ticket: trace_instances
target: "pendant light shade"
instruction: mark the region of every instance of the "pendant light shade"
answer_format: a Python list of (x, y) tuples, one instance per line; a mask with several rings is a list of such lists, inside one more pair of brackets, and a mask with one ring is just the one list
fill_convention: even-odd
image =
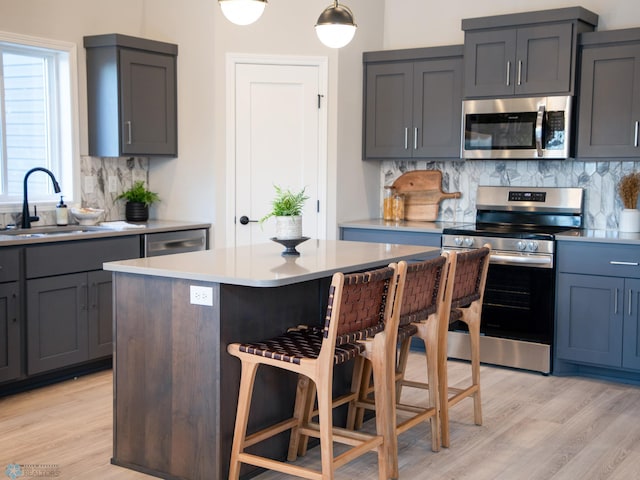
[(234, 24), (243, 26), (251, 24), (258, 20), (264, 11), (267, 1), (268, 0), (218, 0), (223, 13), (226, 18)]
[(328, 7), (321, 13), (315, 26), (316, 32), (318, 37), (323, 44), (331, 48), (341, 48), (348, 44), (354, 37), (357, 26), (354, 21), (353, 14), (349, 8), (343, 5), (339, 5), (337, 0), (335, 0), (333, 4)]

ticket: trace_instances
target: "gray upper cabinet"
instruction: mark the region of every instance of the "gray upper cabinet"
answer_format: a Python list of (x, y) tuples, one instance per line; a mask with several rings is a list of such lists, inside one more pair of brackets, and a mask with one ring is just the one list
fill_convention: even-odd
[(640, 28), (626, 30), (598, 32), (584, 34), (581, 38), (581, 57), (580, 90), (578, 112), (578, 128), (576, 157), (606, 159), (636, 157), (640, 156), (639, 136), (640, 120)]
[(84, 37), (87, 59), (88, 122), (89, 132), (89, 155), (114, 157), (134, 155), (147, 156), (177, 156), (177, 78), (176, 67), (177, 45), (115, 34), (103, 35)]
[(462, 45), (430, 48), (374, 52), (364, 53), (364, 102), (363, 157), (367, 159), (436, 158), (460, 158), (460, 134), (462, 87)]
[(577, 37), (579, 33), (593, 30), (597, 24), (597, 15), (580, 7), (572, 7), (560, 9), (462, 20), (462, 27), (465, 32), (464, 54), (465, 72), (464, 97), (486, 97), (524, 96), (574, 93)]

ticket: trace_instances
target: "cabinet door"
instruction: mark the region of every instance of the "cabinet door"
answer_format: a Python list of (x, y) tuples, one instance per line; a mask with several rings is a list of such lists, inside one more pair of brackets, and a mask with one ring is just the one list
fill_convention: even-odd
[(462, 58), (442, 60), (423, 61), (414, 63), (413, 84), (413, 93), (414, 105), (412, 138), (414, 139), (413, 157), (442, 158), (460, 158), (462, 87)]
[(572, 41), (572, 24), (549, 25), (523, 28), (517, 30), (517, 45), (515, 66), (515, 94), (543, 94), (566, 93), (571, 91)]
[(82, 273), (27, 280), (27, 371), (30, 375), (86, 361), (88, 357), (87, 338), (87, 273)]
[(366, 71), (364, 147), (365, 159), (404, 158), (410, 158), (412, 154), (411, 149), (413, 141), (412, 123), (413, 101), (412, 78), (413, 62), (401, 63), (367, 65)]
[(389, 243), (415, 245), (441, 247), (441, 234), (438, 233), (398, 231), (388, 230), (380, 230), (363, 228), (341, 227), (340, 232), (342, 240), (371, 242), (376, 243)]
[(465, 67), (465, 96), (469, 97), (496, 96), (512, 95), (514, 91), (515, 67), (514, 62), (516, 54), (516, 29), (484, 31), (469, 31), (465, 33), (464, 57)]
[(177, 155), (176, 65), (174, 56), (127, 49), (121, 49), (120, 53), (121, 123), (121, 150), (123, 154)]
[(113, 336), (112, 276), (112, 272), (107, 271), (88, 272), (88, 306), (88, 345), (89, 359), (93, 359), (110, 356), (113, 352), (112, 340)]
[(580, 82), (577, 157), (613, 158), (618, 157), (636, 157), (640, 155), (640, 148), (638, 144), (638, 124), (640, 117), (640, 45), (626, 45), (589, 48), (583, 50)]
[(0, 383), (6, 381), (18, 378), (20, 374), (21, 342), (18, 300), (18, 286), (17, 282), (13, 282), (0, 285)]
[(640, 370), (640, 280), (634, 279), (625, 279), (625, 311), (623, 335), (623, 349), (622, 366), (625, 368)]
[(558, 278), (557, 293), (557, 358), (605, 366), (620, 367), (622, 359), (623, 298), (624, 280), (620, 278), (570, 274), (560, 274)]

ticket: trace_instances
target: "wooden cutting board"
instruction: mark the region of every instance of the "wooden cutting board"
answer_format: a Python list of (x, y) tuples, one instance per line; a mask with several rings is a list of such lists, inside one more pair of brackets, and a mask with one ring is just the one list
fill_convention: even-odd
[(405, 220), (424, 221), (433, 221), (437, 219), (440, 200), (451, 198), (461, 198), (461, 192), (446, 193), (442, 191), (442, 172), (438, 170), (414, 170), (406, 173), (397, 178), (392, 185), (397, 192), (403, 194), (405, 199)]

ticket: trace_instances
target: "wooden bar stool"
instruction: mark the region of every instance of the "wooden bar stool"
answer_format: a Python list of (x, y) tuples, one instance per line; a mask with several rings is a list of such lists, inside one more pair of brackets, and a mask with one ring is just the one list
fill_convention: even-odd
[[(395, 367), (393, 374), (396, 384), (393, 394), (397, 399), (395, 407), (396, 411), (411, 415), (395, 425), (396, 436), (428, 419), (431, 423), (432, 451), (438, 451), (440, 447), (440, 432), (437, 357), (440, 327), (441, 323), (447, 324), (450, 297), (445, 296), (448, 270), (448, 255), (444, 254), (434, 259), (413, 263), (400, 262), (399, 266), (406, 268), (405, 282), (398, 290), (394, 307), (394, 316), (398, 315), (397, 339), (389, 348), (390, 366)], [(430, 388), (427, 408), (400, 403), (400, 394), (403, 385), (422, 388), (428, 384), (405, 380), (404, 375), (409, 349), (410, 340), (415, 334), (425, 342), (427, 357), (427, 375)], [(364, 367), (360, 378), (354, 378), (358, 392), (357, 401), (351, 405), (347, 422), (348, 428), (361, 428), (363, 419), (364, 409), (375, 409), (378, 414), (378, 402), (369, 398), (373, 388), (371, 384), (371, 363), (367, 362)], [(397, 342), (402, 345), (396, 364)]]
[[(392, 436), (391, 415), (380, 414), (376, 421), (376, 434), (367, 434), (334, 427), (332, 421), (332, 382), (334, 365), (356, 358), (367, 349), (366, 344), (357, 342), (383, 332), (385, 323), (391, 319), (393, 301), (398, 281), (397, 266), (391, 266), (366, 272), (346, 275), (339, 273), (334, 274), (330, 288), (324, 328), (314, 327), (301, 327), (293, 329), (281, 336), (266, 341), (244, 344), (230, 344), (227, 352), (241, 359), (242, 369), (229, 479), (238, 479), (241, 464), (245, 463), (309, 479), (334, 479), (334, 470), (372, 449), (378, 452), (379, 480), (390, 479), (398, 467), (393, 464), (392, 453), (383, 440)], [(298, 389), (292, 418), (249, 435), (246, 431), (256, 371), (261, 363), (298, 373)], [(321, 471), (311, 469), (272, 459), (262, 457), (246, 452), (246, 448), (287, 430), (291, 430), (291, 443), (287, 457), (290, 462), (296, 459), (298, 451), (298, 440), (303, 436), (311, 436), (320, 438), (321, 458)], [(388, 398), (394, 381), (385, 375), (385, 369), (375, 368), (374, 375), (376, 397), (383, 405), (392, 402)], [(318, 423), (311, 423), (307, 413), (313, 390), (317, 393)], [(344, 443), (352, 447), (334, 458), (333, 442)]]
[[(440, 396), (442, 439), (442, 444), (445, 448), (450, 446), (449, 408), (455, 405), (465, 398), (472, 397), (474, 406), (474, 423), (482, 426), (482, 414), (480, 384), (480, 326), (482, 307), (491, 250), (490, 246), (486, 243), (482, 248), (458, 253), (452, 257), (450, 275), (453, 282), (452, 288), (451, 309), (448, 324), (441, 330), (438, 357), (438, 377), (440, 384)], [(449, 388), (448, 384), (447, 363), (447, 341), (448, 325), (459, 320), (463, 321), (468, 326), (471, 356), (471, 384), (464, 388)]]

